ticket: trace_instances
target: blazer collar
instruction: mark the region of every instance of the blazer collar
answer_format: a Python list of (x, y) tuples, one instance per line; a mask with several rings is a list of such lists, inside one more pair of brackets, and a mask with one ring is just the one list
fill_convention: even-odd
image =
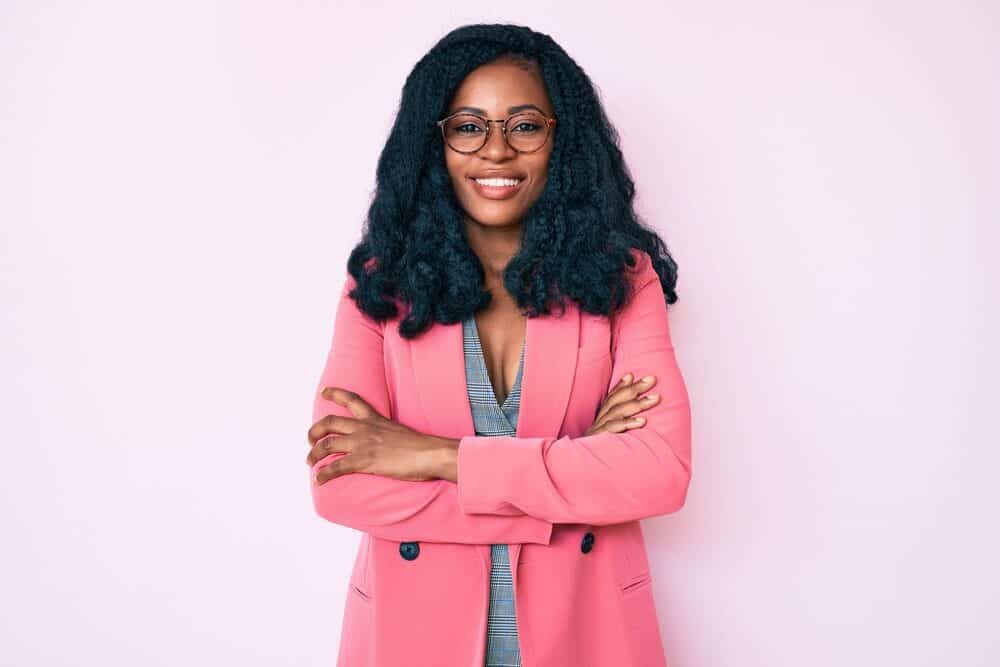
[[(561, 316), (556, 312), (527, 319), (519, 414), (516, 437), (559, 436), (567, 408), (574, 378), (580, 334), (580, 312), (575, 302), (567, 299), (566, 310)], [(410, 341), (411, 357), (420, 401), (431, 435), (456, 438), (476, 434), (466, 384), (462, 324), (458, 322), (451, 324), (435, 323), (421, 335)]]

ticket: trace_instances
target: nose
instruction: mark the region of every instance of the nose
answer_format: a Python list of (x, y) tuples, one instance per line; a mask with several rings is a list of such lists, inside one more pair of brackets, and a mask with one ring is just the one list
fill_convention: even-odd
[(492, 122), (487, 139), (484, 145), (479, 152), (482, 156), (498, 161), (505, 158), (516, 157), (517, 153), (514, 149), (509, 146), (505, 139), (501, 124)]

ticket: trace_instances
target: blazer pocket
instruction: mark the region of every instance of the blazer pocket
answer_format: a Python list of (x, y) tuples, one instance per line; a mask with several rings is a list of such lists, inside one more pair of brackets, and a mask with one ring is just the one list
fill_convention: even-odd
[(630, 580), (621, 586), (622, 594), (627, 596), (642, 590), (650, 586), (652, 582), (651, 572), (647, 571), (636, 575)]
[(367, 603), (372, 600), (371, 577), (372, 537), (367, 533), (362, 535), (354, 567), (349, 578), (349, 587), (352, 595), (356, 595)]
[(363, 589), (357, 584), (352, 582), (350, 586), (352, 594), (356, 595), (361, 599), (366, 602), (371, 602), (371, 593)]

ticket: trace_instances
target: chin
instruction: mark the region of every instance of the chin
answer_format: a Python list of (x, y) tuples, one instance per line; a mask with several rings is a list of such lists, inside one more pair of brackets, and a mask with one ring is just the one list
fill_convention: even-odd
[(475, 221), (484, 226), (499, 227), (506, 226), (518, 223), (524, 217), (520, 211), (514, 212), (485, 211), (473, 209), (467, 213)]
[(509, 224), (522, 218), (525, 212), (523, 206), (512, 200), (505, 200), (489, 201), (473, 193), (462, 205), (467, 215), (482, 224), (493, 225), (500, 225)]

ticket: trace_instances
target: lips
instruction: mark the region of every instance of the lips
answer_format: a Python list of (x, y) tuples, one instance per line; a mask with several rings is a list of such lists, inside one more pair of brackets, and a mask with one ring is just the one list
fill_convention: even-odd
[(490, 186), (481, 184), (474, 179), (477, 177), (469, 177), (473, 187), (479, 195), (485, 198), (495, 200), (502, 200), (514, 197), (522, 188), (526, 180), (522, 177), (514, 175), (504, 176), (496, 174), (478, 176), (478, 178), (514, 178), (519, 179), (517, 184), (513, 186)]
[(510, 169), (497, 169), (495, 170), (489, 170), (472, 175), (471, 178), (509, 178), (522, 179), (526, 176), (524, 174)]

